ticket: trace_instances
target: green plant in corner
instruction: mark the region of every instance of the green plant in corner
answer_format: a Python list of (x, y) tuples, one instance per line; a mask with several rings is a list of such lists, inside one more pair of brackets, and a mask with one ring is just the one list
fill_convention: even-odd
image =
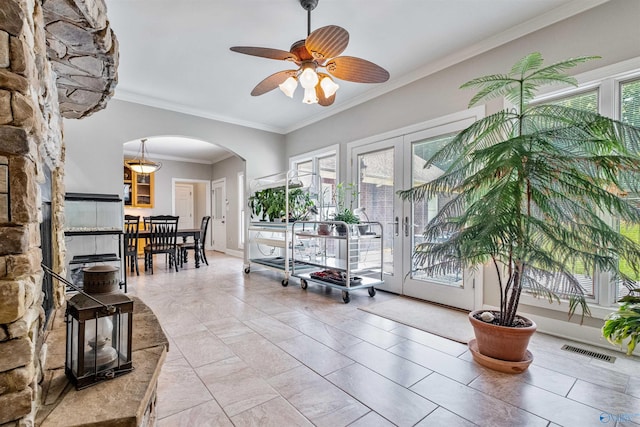
[(613, 345), (620, 346), (626, 345), (627, 350), (626, 354), (631, 356), (640, 340), (640, 296), (637, 295), (640, 293), (640, 287), (632, 290), (630, 294), (624, 297), (619, 301), (620, 305), (617, 311), (612, 313), (605, 318), (605, 322), (602, 331), (603, 336)]
[(442, 274), (489, 263), (496, 272), (500, 295), (496, 322), (503, 326), (515, 326), (518, 307), (523, 291), (554, 301), (568, 300), (568, 310), (571, 317), (579, 307), (583, 315), (589, 313), (584, 291), (571, 267), (578, 265), (587, 273), (607, 271), (630, 284), (634, 279), (618, 269), (618, 260), (625, 259), (637, 275), (640, 264), (640, 246), (613, 227), (605, 218), (619, 218), (630, 223), (640, 223), (640, 210), (625, 197), (625, 191), (638, 193), (640, 165), (640, 129), (594, 113), (558, 105), (531, 103), (540, 86), (551, 84), (577, 84), (565, 71), (596, 57), (580, 57), (544, 66), (541, 54), (532, 53), (518, 61), (508, 73), (485, 76), (467, 82), (461, 87), (479, 89), (470, 102), (470, 106), (489, 99), (504, 97), (514, 106), (480, 119), (458, 134), (428, 160), (424, 166), (449, 164), (443, 174), (432, 181), (398, 193), (404, 199), (414, 201), (428, 200), (442, 193), (451, 194), (450, 199), (427, 225), (423, 233), (425, 241), (417, 246), (414, 253), (415, 265), (429, 273)]

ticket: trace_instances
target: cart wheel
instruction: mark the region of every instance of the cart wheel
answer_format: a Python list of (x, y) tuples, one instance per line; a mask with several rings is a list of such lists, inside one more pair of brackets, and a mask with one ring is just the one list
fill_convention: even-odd
[(345, 304), (349, 303), (350, 301), (350, 299), (349, 292), (345, 291), (342, 291), (342, 298)]
[(287, 287), (289, 283), (288, 279), (283, 279), (281, 283), (283, 287)]
[(245, 267), (244, 272), (245, 274), (249, 274), (250, 272), (250, 267)]
[(370, 287), (368, 290), (368, 292), (370, 296), (370, 297), (374, 297), (376, 293), (376, 291), (374, 287)]
[(303, 279), (301, 279), (300, 284), (302, 290), (307, 289), (308, 285), (307, 281)]

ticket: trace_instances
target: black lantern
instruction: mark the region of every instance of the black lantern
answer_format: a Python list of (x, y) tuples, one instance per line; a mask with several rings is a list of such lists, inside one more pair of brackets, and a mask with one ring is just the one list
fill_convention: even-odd
[(101, 381), (119, 376), (132, 370), (132, 325), (133, 301), (122, 293), (97, 294), (91, 295), (84, 293), (78, 293), (67, 302), (66, 319), (67, 326), (66, 343), (65, 374), (73, 382), (77, 389), (81, 389)]
[(84, 291), (53, 271), (48, 266), (41, 264), (44, 271), (56, 279), (78, 292), (68, 300), (65, 318), (67, 327), (66, 334), (65, 374), (79, 390), (104, 380), (110, 379), (132, 371), (132, 343), (133, 301), (124, 294), (119, 291), (118, 268), (106, 264), (83, 269), (84, 273)]

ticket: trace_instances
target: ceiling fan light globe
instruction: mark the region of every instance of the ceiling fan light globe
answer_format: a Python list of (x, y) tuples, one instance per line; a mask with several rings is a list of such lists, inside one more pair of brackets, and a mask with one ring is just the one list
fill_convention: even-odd
[(317, 85), (319, 80), (318, 76), (313, 67), (309, 66), (305, 67), (299, 77), (300, 83), (302, 87), (306, 90), (313, 89)]
[(303, 99), (303, 103), (309, 104), (313, 104), (318, 103), (318, 98), (316, 95), (315, 88), (311, 88), (311, 89), (306, 88), (305, 90), (305, 94)]
[(330, 77), (323, 77), (321, 81), (320, 80), (320, 85), (326, 97), (328, 98), (332, 96), (336, 93), (340, 86), (333, 81)]
[(292, 76), (289, 76), (283, 83), (279, 85), (280, 90), (287, 96), (293, 99), (293, 95), (297, 87), (298, 83), (296, 79)]

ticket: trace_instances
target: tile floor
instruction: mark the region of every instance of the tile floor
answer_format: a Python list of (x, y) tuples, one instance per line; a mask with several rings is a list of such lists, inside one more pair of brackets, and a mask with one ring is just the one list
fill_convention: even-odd
[(158, 415), (160, 427), (187, 426), (343, 426), (364, 427), (387, 426), (596, 426), (604, 424), (622, 426), (640, 424), (640, 365), (637, 359), (625, 358), (621, 353), (609, 352), (619, 358), (612, 364), (560, 350), (561, 345), (571, 342), (536, 333), (530, 347), (536, 359), (526, 373), (514, 376), (491, 371), (474, 363), (466, 346), (359, 310), (358, 307), (398, 297), (381, 291), (372, 299), (365, 290), (352, 292), (350, 304), (343, 304), (339, 291), (312, 284), (303, 291), (295, 278), (287, 288), (280, 285), (283, 274), (264, 270), (243, 274), (242, 260), (212, 252), (208, 254), (210, 265), (195, 269), (192, 262), (178, 273), (164, 267), (161, 257), (153, 275), (129, 276), (129, 292), (142, 298), (156, 313), (170, 340), (170, 350), (159, 380)]

